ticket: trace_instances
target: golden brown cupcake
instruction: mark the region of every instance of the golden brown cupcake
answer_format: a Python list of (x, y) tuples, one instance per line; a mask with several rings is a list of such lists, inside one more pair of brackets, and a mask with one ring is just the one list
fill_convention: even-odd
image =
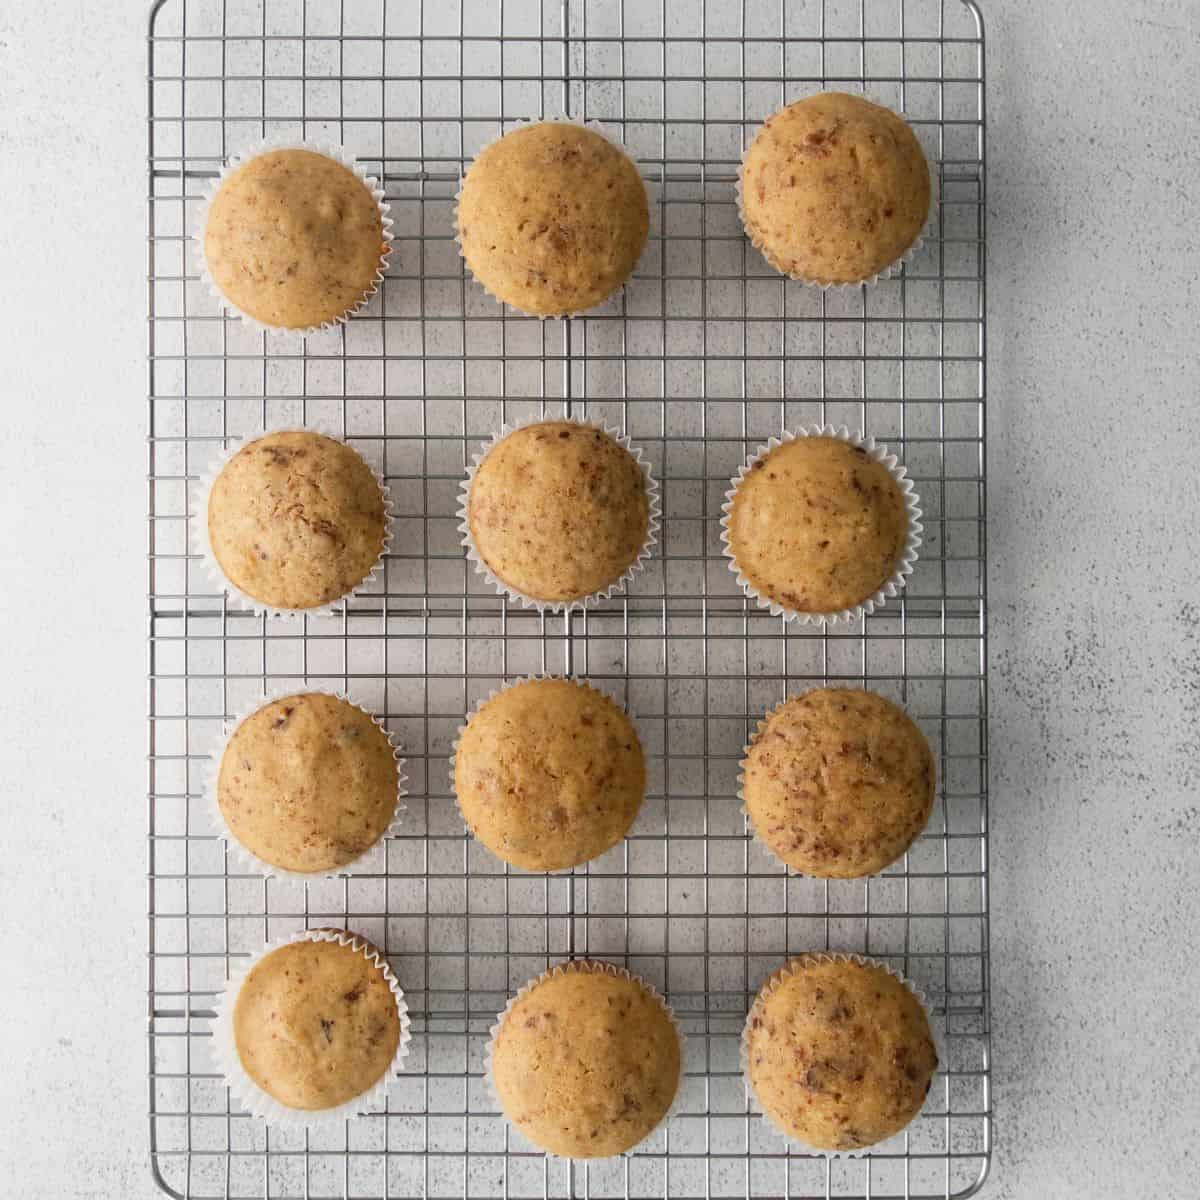
[(346, 444), (316, 432), (301, 430), (267, 434), (245, 444), (219, 471), (208, 493), (204, 516), (209, 550), (223, 577), (255, 603), (269, 608), (300, 610), (321, 607), (355, 590), (374, 569), (385, 547), (387, 532), (386, 500), (378, 480), (362, 457)]
[(212, 282), (230, 305), (266, 326), (304, 331), (347, 316), (375, 290), (389, 250), (384, 210), (369, 185), (345, 165), (324, 154), (304, 149), (278, 149), (254, 155), (226, 176), (215, 191), (205, 215), (202, 235), (203, 259)]
[(742, 796), (755, 835), (792, 869), (820, 878), (851, 878), (877, 873), (905, 853), (928, 822), (935, 796), (935, 764), (924, 734), (902, 710), (873, 691), (818, 689), (784, 702), (761, 722), (743, 762)]
[(676, 1028), (663, 1003), (645, 984), (610, 964), (578, 960), (553, 968), (521, 992), (498, 1021), (490, 1048), (490, 1073), (503, 1113), (528, 1140), (549, 1153), (576, 1159), (604, 1157), (623, 1153), (644, 1140), (667, 1115), (681, 1080), (681, 1046)]
[(475, 470), (466, 492), (464, 532), (468, 535), (468, 548), (494, 578), (521, 597), (552, 606), (569, 606), (614, 587), (639, 559), (651, 536), (652, 494), (639, 459), (601, 429), (569, 421), (548, 421), (519, 428), (490, 447)]
[(800, 436), (775, 446), (755, 459), (737, 482), (722, 522), (725, 545), (740, 584), (750, 593), (788, 613), (827, 618), (843, 615), (868, 601), (881, 602), (878, 593), (895, 594), (894, 575), (912, 569), (904, 562), (910, 521), (905, 493), (886, 465), (859, 446), (833, 436)]
[(236, 993), (230, 1018), (233, 1043), (239, 1064), (252, 1083), (285, 1108), (304, 1111), (329, 1110), (370, 1092), (389, 1072), (405, 1039), (406, 1005), (392, 988), (380, 951), (364, 939), (318, 930), (304, 939), (285, 944), (262, 957), (246, 975)]
[(302, 873), (333, 872), (360, 857), (385, 834), (396, 813), (400, 784), (399, 766), (387, 735), (363, 710), (345, 700), (323, 693), (301, 693), (268, 702), (237, 725), (224, 749), (216, 778), (216, 799), (220, 814), (233, 837), (258, 860), (271, 866)]
[(466, 174), (458, 201), (456, 223), (462, 254), (473, 275), (496, 298), (530, 315), (553, 316), (577, 313), (596, 306), (630, 277), (648, 237), (648, 203), (645, 187), (632, 160), (603, 136), (573, 123), (550, 121), (519, 127), (484, 149)]
[(645, 788), (645, 762), (637, 733), (625, 713), (603, 693), (570, 679), (540, 678), (519, 682), (495, 694), (471, 716), (456, 745), (453, 764), (455, 793), (465, 822), (473, 835), (502, 860), (533, 872), (565, 869), (593, 859), (622, 840), (639, 811)]
[(821, 1151), (850, 1151), (882, 1141), (906, 1127), (921, 1109), (938, 1062), (926, 1012), (912, 991), (884, 967), (844, 956), (800, 955), (776, 971), (761, 990), (747, 1017), (743, 1045), (748, 1082), (769, 1119), (783, 1134)]
[(869, 280), (901, 259), (918, 239), (928, 217), (931, 200), (930, 173), (924, 153), (910, 126), (892, 111), (855, 95), (832, 92), (806, 97), (777, 112), (762, 125), (743, 158), (740, 177), (742, 217), (750, 239), (776, 269), (792, 277), (816, 284), (855, 283)]

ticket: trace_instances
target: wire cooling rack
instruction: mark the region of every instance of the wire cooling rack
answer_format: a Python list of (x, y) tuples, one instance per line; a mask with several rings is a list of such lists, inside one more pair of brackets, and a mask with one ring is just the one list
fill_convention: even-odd
[[(985, 654), (983, 34), (975, 7), (953, 0), (159, 0), (149, 30), (149, 1112), (153, 1169), (164, 1190), (182, 1197), (945, 1197), (969, 1195), (984, 1177), (990, 1153)], [(946, 1061), (914, 1126), (861, 1159), (830, 1161), (789, 1150), (748, 1107), (737, 1043), (747, 1005), (767, 973), (790, 953), (828, 947), (882, 956), (923, 986), (945, 1028)], [(469, 571), (455, 529), (456, 490), (471, 452), (504, 421), (565, 411), (620, 425), (653, 461), (665, 507), (661, 546), (628, 595), (566, 619), (509, 607)], [(277, 934), (329, 923), (362, 932), (387, 950), (415, 1015), (415, 1048), (385, 1112), (319, 1135), (276, 1133), (233, 1106), (207, 1054), (214, 998), (236, 964)], [(791, 626), (744, 602), (719, 550), (720, 503), (735, 467), (772, 433), (816, 420), (861, 427), (901, 453), (921, 495), (927, 541), (903, 599), (848, 627)], [(667, 993), (689, 1036), (680, 1113), (633, 1156), (586, 1165), (547, 1159), (503, 1123), (481, 1078), (487, 1029), (511, 991), (555, 960), (585, 953), (623, 963)], [(781, 280), (748, 244), (738, 224), (733, 187), (740, 151), (760, 121), (785, 102), (824, 87), (862, 90), (905, 110), (940, 169), (941, 205), (934, 234), (900, 276), (868, 289), (824, 293)], [(340, 141), (385, 180), (398, 246), (380, 294), (347, 326), (298, 343), (224, 318), (198, 280), (187, 242), (204, 184), (237, 149), (274, 132)], [(605, 122), (639, 161), (652, 196), (651, 242), (624, 293), (584, 319), (538, 321), (501, 309), (464, 275), (452, 236), (453, 194), (472, 153), (517, 118), (564, 114)], [(266, 620), (234, 609), (189, 553), (188, 485), (232, 439), (280, 421), (332, 424), (386, 474), (399, 516), (381, 582), (337, 616)], [(636, 713), (651, 765), (647, 803), (626, 843), (574, 873), (545, 877), (508, 870), (465, 836), (450, 794), (446, 757), (463, 714), (502, 680), (537, 671), (582, 673)], [(335, 686), (382, 716), (403, 745), (411, 793), (406, 824), (353, 878), (301, 885), (241, 873), (205, 817), (203, 781), (222, 721), (268, 687)], [(788, 874), (747, 836), (735, 793), (740, 750), (761, 714), (788, 694), (828, 682), (870, 686), (907, 705), (936, 749), (940, 789), (931, 825), (903, 860), (871, 880), (826, 882)]]

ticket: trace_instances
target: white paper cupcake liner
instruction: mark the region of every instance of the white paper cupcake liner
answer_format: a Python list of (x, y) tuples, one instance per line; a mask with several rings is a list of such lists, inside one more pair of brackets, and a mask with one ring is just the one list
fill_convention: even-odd
[[(873, 285), (894, 275), (917, 254), (924, 244), (926, 236), (937, 227), (937, 215), (940, 201), (938, 161), (918, 138), (928, 168), (930, 179), (930, 203), (926, 219), (913, 242), (903, 254), (869, 278), (857, 281), (824, 281), (784, 270), (776, 262), (762, 243), (749, 230), (744, 209), (743, 182), (744, 158), (755, 138), (744, 148), (735, 186), (736, 204), (740, 221), (747, 237), (769, 265), (783, 276), (826, 291), (844, 291)], [(892, 112), (906, 122), (916, 135), (916, 127), (903, 111), (867, 92), (853, 92), (858, 96)]]
[[(787, 1144), (807, 1154), (831, 1159), (842, 1158), (858, 1158), (869, 1156), (877, 1143), (849, 1150), (829, 1150), (811, 1146), (781, 1129), (759, 1101), (750, 1080), (748, 1038), (750, 1023), (760, 998), (776, 989), (784, 979), (805, 968), (805, 962), (852, 962), (860, 965), (881, 968), (898, 980), (913, 994), (926, 1016), (938, 1061), (931, 1080), (947, 1062), (941, 1031), (923, 991), (899, 971), (879, 959), (857, 954), (827, 951), (816, 951), (792, 956), (769, 975), (749, 1009), (740, 1042), (740, 1063), (750, 1110), (761, 1115), (765, 1124)], [(915, 1122), (928, 1103), (928, 1097), (933, 1091), (932, 1085), (909, 1125)]]
[[(405, 788), (404, 760), (394, 738), (378, 716), (363, 708), (343, 692), (321, 688), (302, 687), (276, 689), (242, 706), (233, 719), (225, 724), (219, 746), (210, 757), (205, 786), (205, 796), (210, 818), (218, 835), (242, 868), (265, 876), (301, 881), (337, 878), (352, 874), (372, 850), (387, 839), (398, 834), (403, 824)], [(347, 863), (327, 871), (301, 872), (277, 866), (260, 858), (238, 840), (226, 823), (218, 801), (218, 786), (221, 764), (232, 737), (245, 720), (266, 706), (280, 700), (295, 696), (314, 694), (326, 695), (347, 703), (364, 713), (388, 740), (397, 769), (397, 794), (392, 818), (380, 837), (359, 856)]]
[[(320, 616), (340, 613), (344, 604), (362, 593), (379, 578), (393, 538), (394, 507), (390, 492), (381, 475), (336, 431), (319, 423), (305, 426), (285, 422), (245, 435), (230, 435), (225, 445), (191, 488), (191, 534), (194, 550), (200, 556), (217, 592), (227, 593), (236, 606), (259, 615), (278, 617), (303, 615)], [(264, 437), (279, 433), (310, 433), (325, 436), (346, 446), (362, 459), (380, 488), (384, 512), (384, 537), (378, 557), (368, 573), (349, 591), (329, 602), (309, 608), (289, 609), (266, 605), (239, 589), (224, 573), (211, 546), (208, 525), (208, 501), (213, 485), (223, 469), (242, 449)]]
[[(620, 1158), (636, 1155), (639, 1148), (659, 1130), (666, 1126), (679, 1111), (684, 1099), (686, 1039), (675, 1013), (664, 997), (648, 982), (625, 968), (604, 960), (585, 958), (566, 961), (556, 964), (524, 984), (510, 999), (489, 1030), (489, 1038), (485, 1056), (484, 1077), (488, 1094), (497, 1111), (508, 1118), (503, 1109), (495, 1083), (493, 1071), (493, 1052), (495, 1039), (504, 1022), (520, 999), (544, 981), (574, 971), (609, 975), (626, 979), (644, 988), (661, 1007), (669, 1019), (679, 1043), (680, 1072), (674, 1096), (663, 1116), (639, 1143), (618, 1155), (607, 1157)], [(575, 1159), (544, 1151), (547, 1157), (567, 1161), (596, 1162), (604, 1159)]]
[[(646, 193), (648, 212), (652, 210), (650, 189), (641, 173), (639, 165), (618, 137), (600, 122), (593, 120), (585, 121), (564, 115), (545, 118), (530, 118), (517, 121), (509, 128), (480, 146), (472, 160), (472, 165), (482, 154), (509, 134), (521, 129), (542, 124), (564, 124), (587, 130), (602, 137), (633, 162)], [(465, 270), (493, 301), (525, 316), (540, 320), (573, 318), (585, 315), (611, 300), (623, 291), (629, 279), (610, 292), (589, 309), (573, 311), (561, 314), (545, 314), (529, 313), (515, 305), (496, 296), (471, 269), (465, 257), (459, 232), (458, 206), (469, 167), (461, 176), (454, 198), (455, 204), (452, 220), (454, 241)], [(630, 279), (636, 271), (649, 240), (649, 235), (630, 273)]]
[[(504, 424), (472, 459), (460, 489), (457, 515), (460, 521), (458, 528), (467, 557), (477, 571), (497, 592), (539, 612), (567, 613), (577, 608), (585, 608), (608, 599), (615, 593), (626, 590), (637, 573), (641, 571), (657, 542), (661, 519), (661, 508), (658, 485), (640, 448), (634, 447), (629, 438), (617, 429), (597, 422), (568, 417), (544, 416)], [(468, 509), (471, 488), (480, 464), (497, 445), (513, 433), (531, 426), (550, 422), (565, 423), (605, 433), (633, 457), (644, 477), (648, 509), (648, 520), (646, 538), (636, 558), (617, 579), (599, 591), (578, 599), (566, 601), (543, 601), (527, 595), (505, 583), (492, 572), (475, 546), (469, 526)]]
[[(393, 252), (393, 222), (383, 188), (344, 148), (332, 143), (299, 139), (287, 135), (267, 138), (233, 155), (223, 167), (217, 179), (208, 182), (203, 189), (204, 198), (192, 233), (196, 264), (205, 287), (224, 309), (237, 316), (250, 327), (261, 332), (283, 333), (304, 337), (345, 324), (353, 315), (361, 310), (379, 289)], [(374, 279), (362, 296), (354, 305), (336, 318), (314, 326), (299, 328), (267, 325), (234, 305), (218, 287), (209, 270), (204, 249), (204, 236), (211, 204), (217, 192), (231, 174), (259, 155), (282, 150), (303, 150), (322, 155), (346, 167), (368, 188), (380, 211), (383, 249)]]
[[(468, 726), (481, 709), (502, 693), (518, 686), (541, 680), (558, 680), (567, 681), (600, 695), (615, 705), (627, 718), (633, 726), (645, 760), (645, 743), (638, 728), (635, 715), (601, 689), (596, 687), (577, 675), (558, 675), (546, 673), (518, 677), (493, 689), (472, 708), (466, 719), (456, 730), (448, 762), (449, 785), (459, 817), (467, 831), (482, 846), (500, 862), (505, 862), (472, 834), (462, 810), (457, 791), (455, 765), (458, 749)], [(535, 875), (568, 875), (591, 860), (587, 862), (548, 871), (532, 871), (527, 873)], [(514, 867), (519, 871), (526, 868)], [(641, 802), (645, 802), (645, 792)]]
[[(215, 1017), (211, 1027), (211, 1048), (216, 1067), (234, 1099), (253, 1116), (263, 1119), (273, 1126), (299, 1130), (317, 1127), (339, 1127), (344, 1120), (376, 1109), (385, 1103), (388, 1083), (400, 1072), (411, 1041), (411, 1022), (404, 994), (384, 955), (372, 943), (350, 932), (324, 928), (307, 930), (270, 941), (265, 948), (237, 970), (216, 1002)], [(361, 952), (366, 959), (381, 971), (395, 999), (400, 1025), (400, 1035), (395, 1054), (387, 1070), (371, 1088), (338, 1106), (319, 1110), (300, 1110), (284, 1105), (257, 1085), (243, 1067), (234, 1037), (233, 1014), (239, 990), (251, 970), (268, 955), (284, 946), (303, 941), (330, 942)]]
[[(923, 531), (918, 496), (903, 464), (883, 445), (860, 434), (852, 434), (846, 426), (814, 425), (770, 437), (739, 469), (725, 495), (720, 525), (723, 552), (728, 560), (728, 566), (745, 594), (773, 615), (807, 624), (834, 623), (871, 615), (874, 611), (899, 594), (916, 564)], [(862, 450), (886, 468), (902, 493), (908, 520), (908, 526), (904, 546), (894, 572), (874, 594), (857, 605), (831, 613), (798, 612), (775, 602), (755, 588), (739, 569), (730, 542), (729, 525), (734, 497), (738, 487), (760, 459), (782, 444), (806, 437), (836, 438)]]
[[(745, 778), (748, 756), (757, 738), (764, 730), (774, 715), (787, 704), (811, 691), (821, 689), (808, 689), (804, 692), (798, 692), (784, 698), (765, 713), (758, 721), (749, 741), (742, 747), (743, 757), (739, 762), (736, 794), (745, 823), (755, 842), (765, 850), (774, 860), (783, 864), (791, 874), (805, 875), (783, 861), (775, 850), (762, 838), (749, 813), (745, 797)], [(827, 877), (806, 875), (807, 878), (822, 878), (856, 880), (875, 878), (880, 872), (875, 872), (869, 875), (842, 877)]]

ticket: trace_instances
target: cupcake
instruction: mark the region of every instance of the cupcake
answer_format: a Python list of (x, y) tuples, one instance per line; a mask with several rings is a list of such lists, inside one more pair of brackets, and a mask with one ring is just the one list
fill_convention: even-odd
[(598, 1158), (625, 1153), (644, 1140), (668, 1115), (681, 1079), (681, 1043), (672, 1016), (663, 1001), (649, 987), (625, 971), (603, 962), (577, 961), (556, 966), (522, 989), (493, 1028), (489, 1054), (489, 1074), (496, 1097), (507, 1119), (531, 1142), (548, 1153), (574, 1159)]
[(773, 267), (793, 278), (820, 285), (868, 282), (901, 261), (916, 245), (929, 215), (932, 195), (929, 167), (924, 153), (910, 126), (897, 114), (858, 95), (830, 92), (806, 97), (777, 112), (762, 125), (744, 155), (739, 178), (740, 209), (747, 234)]
[(307, 874), (336, 872), (358, 859), (383, 837), (395, 818), (401, 793), (400, 766), (388, 734), (364, 710), (342, 698), (319, 691), (284, 696), (261, 706), (237, 724), (224, 747), (215, 776), (215, 802), (225, 828), (255, 866)]
[(898, 592), (912, 568), (920, 541), (919, 509), (907, 474), (883, 448), (828, 427), (772, 439), (742, 468), (723, 508), (722, 537), (731, 568), (745, 591), (773, 613), (809, 620), (849, 619), (861, 611), (868, 614)]
[(227, 170), (205, 206), (199, 231), (202, 265), (214, 290), (232, 309), (266, 327), (307, 332), (346, 318), (376, 290), (390, 253), (390, 223), (382, 191), (335, 155), (300, 146), (264, 150), (240, 157)]
[(343, 1118), (373, 1107), (383, 1098), (388, 1077), (399, 1068), (409, 1041), (409, 1019), (403, 994), (382, 953), (367, 940), (336, 930), (310, 930), (267, 951), (237, 980), (232, 982), (219, 1003), (212, 1041), (219, 1068), (235, 1097), (254, 1114), (278, 1123), (298, 1125)]
[(819, 878), (852, 878), (875, 874), (903, 855), (927, 824), (935, 797), (935, 764), (924, 734), (901, 709), (872, 691), (817, 689), (782, 703), (760, 723), (742, 764), (741, 793), (748, 819), (758, 839), (790, 868)]
[(501, 860), (530, 871), (555, 871), (590, 861), (622, 840), (640, 809), (646, 780), (643, 752), (633, 724), (615, 703), (588, 685), (563, 678), (537, 678), (518, 682), (494, 694), (472, 715), (456, 743), (452, 765), (454, 789), (462, 816), (471, 833)]
[(939, 1063), (924, 1007), (908, 986), (884, 966), (851, 956), (811, 954), (795, 958), (771, 975), (750, 1010), (742, 1039), (747, 1081), (770, 1122), (787, 1137), (815, 1150), (849, 1153), (883, 1140), (904, 1129), (920, 1111)]
[(313, 610), (324, 606), (356, 590), (379, 565), (388, 538), (387, 497), (380, 481), (359, 454), (344, 443), (312, 430), (270, 432), (244, 444), (217, 472), (204, 498), (203, 525), (210, 562), (224, 579), (253, 606), (276, 610)]
[(484, 148), (463, 179), (456, 212), (457, 236), (464, 260), (475, 278), (497, 299), (531, 316), (562, 316), (589, 310), (622, 286), (631, 275), (648, 237), (648, 199), (636, 166), (623, 151), (599, 133), (568, 121), (549, 121), (521, 126)]
[(630, 579), (655, 541), (658, 511), (657, 492), (639, 453), (630, 452), (628, 441), (593, 425), (552, 419), (501, 432), (469, 472), (461, 498), (461, 529), (468, 555), (495, 586), (524, 603), (559, 610), (605, 596)]

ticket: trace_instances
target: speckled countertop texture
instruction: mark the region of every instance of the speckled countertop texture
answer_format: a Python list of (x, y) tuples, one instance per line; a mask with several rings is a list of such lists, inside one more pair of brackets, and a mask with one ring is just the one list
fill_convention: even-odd
[[(1094, 1200), (1098, 1197), (1196, 1197), (1200, 967), (1190, 945), (1200, 919), (1200, 475), (1194, 463), (1200, 424), (1200, 5), (1182, 0), (1116, 0), (1070, 5), (998, 0), (984, 4), (988, 30), (992, 904), (996, 1146), (990, 1200)], [(146, 1162), (144, 780), (144, 5), (59, 2), (0, 6), (0, 614), (5, 637), (0, 712), (4, 821), (0, 906), (10, 934), (0, 965), (0, 1178), (7, 1196), (145, 1198), (154, 1195)]]

